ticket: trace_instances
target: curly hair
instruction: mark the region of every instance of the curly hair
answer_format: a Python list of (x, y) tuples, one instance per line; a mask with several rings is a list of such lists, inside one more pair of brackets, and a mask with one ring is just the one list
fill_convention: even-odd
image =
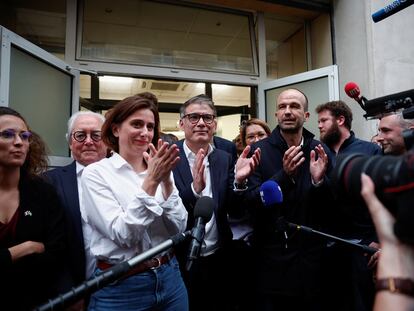
[(246, 136), (247, 127), (248, 127), (252, 125), (257, 125), (263, 128), (263, 129), (266, 133), (268, 137), (269, 136), (271, 135), (271, 131), (267, 123), (260, 119), (255, 118), (251, 118), (251, 119), (242, 122), (242, 123), (240, 127), (240, 134), (243, 145), (245, 146), (247, 145)]
[(322, 104), (318, 105), (315, 110), (318, 114), (324, 111), (329, 111), (333, 117), (338, 118), (341, 116), (343, 116), (345, 120), (344, 124), (347, 129), (351, 131), (353, 117), (352, 112), (352, 111), (349, 107), (344, 101), (339, 100), (337, 101), (332, 101)]
[(24, 162), (21, 168), (21, 172), (30, 175), (40, 175), (47, 170), (48, 166), (48, 155), (49, 151), (47, 145), (39, 135), (35, 132), (30, 129), (26, 121), (20, 113), (9, 107), (0, 106), (0, 116), (7, 115), (15, 116), (23, 121), (28, 129), (32, 134), (29, 147), (28, 153)]
[(144, 92), (126, 98), (117, 103), (114, 107), (109, 110), (105, 116), (106, 119), (102, 127), (102, 138), (104, 142), (108, 147), (116, 152), (119, 152), (119, 144), (118, 137), (115, 137), (112, 130), (112, 126), (116, 124), (119, 125), (139, 109), (148, 109), (153, 112), (155, 124), (154, 131), (154, 136), (152, 140), (152, 144), (156, 145), (159, 138), (159, 134), (160, 122), (158, 110), (158, 100), (156, 96), (149, 92)]

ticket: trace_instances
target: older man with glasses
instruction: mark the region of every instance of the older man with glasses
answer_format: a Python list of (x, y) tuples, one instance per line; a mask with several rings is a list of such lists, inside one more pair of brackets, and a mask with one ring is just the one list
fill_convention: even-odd
[[(100, 114), (88, 111), (81, 111), (72, 115), (68, 122), (68, 131), (66, 135), (74, 161), (69, 165), (51, 170), (46, 173), (47, 178), (52, 182), (58, 192), (60, 198), (65, 209), (69, 253), (67, 255), (67, 259), (62, 268), (61, 284), (59, 284), (59, 291), (63, 293), (69, 290), (74, 286), (79, 284), (91, 276), (95, 268), (95, 263), (89, 249), (90, 226), (82, 219), (80, 209), (83, 207), (80, 201), (81, 193), (80, 180), (84, 167), (90, 164), (98, 161), (104, 158), (107, 153), (107, 148), (101, 138), (101, 127), (106, 119)], [(83, 310), (83, 302), (78, 302), (73, 310)]]

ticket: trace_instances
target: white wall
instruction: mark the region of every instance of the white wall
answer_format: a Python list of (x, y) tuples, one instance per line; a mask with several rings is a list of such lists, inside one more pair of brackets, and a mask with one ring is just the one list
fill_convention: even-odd
[(334, 0), (334, 42), (339, 73), (339, 78), (341, 89), (340, 98), (349, 104), (352, 108), (354, 115), (353, 129), (359, 137), (368, 139), (375, 134), (377, 121), (367, 121), (361, 116), (365, 113), (352, 99), (348, 98), (343, 89), (345, 84), (350, 81), (356, 82), (361, 87), (361, 93), (370, 99), (414, 88), (414, 37), (412, 29), (414, 29), (414, 6), (409, 7), (377, 23), (372, 22), (371, 15), (392, 2), (391, 0)]

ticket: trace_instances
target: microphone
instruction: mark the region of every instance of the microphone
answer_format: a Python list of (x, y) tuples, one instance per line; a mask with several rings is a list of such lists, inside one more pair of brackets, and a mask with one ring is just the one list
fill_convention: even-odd
[(321, 236), (328, 239), (332, 241), (339, 242), (346, 245), (358, 248), (363, 251), (369, 254), (370, 255), (372, 255), (378, 251), (378, 249), (362, 244), (357, 243), (347, 239), (342, 238), (329, 234), (319, 231), (313, 229), (309, 227), (292, 223), (288, 222), (286, 222), (286, 226), (292, 229), (296, 229), (296, 230), (314, 234)]
[(192, 265), (193, 261), (199, 257), (200, 252), (202, 243), (205, 233), (205, 224), (209, 222), (212, 216), (214, 208), (215, 203), (213, 199), (207, 196), (201, 196), (197, 201), (194, 208), (194, 212), (195, 224), (191, 232), (192, 241), (191, 241), (187, 258), (186, 269), (188, 271), (190, 270)]
[(275, 180), (268, 180), (261, 185), (260, 190), (260, 194), (262, 202), (265, 207), (270, 207), (283, 202), (283, 194), (280, 187)]
[[(312, 229), (312, 228), (300, 225), (295, 224), (288, 221), (282, 216), (276, 220), (276, 232), (284, 232), (285, 241), (289, 240), (286, 233), (289, 229), (293, 230), (302, 231), (308, 233), (314, 234), (328, 239), (332, 241), (340, 242), (345, 245), (352, 246), (358, 248), (371, 255), (375, 253), (378, 249), (370, 247), (366, 245), (356, 243), (352, 241)], [(268, 180), (261, 185), (260, 192), (261, 198), (263, 203), (265, 207), (270, 207), (283, 202), (283, 195), (280, 186), (273, 180)], [(284, 246), (287, 247), (287, 242)]]
[(365, 110), (365, 104), (367, 100), (365, 97), (360, 95), (360, 89), (358, 85), (354, 82), (349, 82), (345, 85), (344, 89), (345, 93), (351, 98), (358, 102), (358, 103), (363, 110)]
[(413, 4), (414, 4), (414, 0), (397, 0), (383, 8), (373, 14), (372, 13), (372, 18), (375, 23), (380, 21), (392, 15), (409, 6)]

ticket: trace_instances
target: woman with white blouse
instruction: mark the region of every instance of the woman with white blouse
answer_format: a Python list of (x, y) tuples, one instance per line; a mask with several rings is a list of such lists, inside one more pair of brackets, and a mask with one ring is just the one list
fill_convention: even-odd
[[(187, 213), (178, 194), (171, 172), (179, 160), (177, 146), (159, 140), (159, 117), (156, 97), (150, 93), (142, 93), (121, 100), (109, 113), (102, 128), (102, 139), (113, 152), (111, 157), (89, 165), (84, 170), (82, 177), (82, 203), (84, 207), (83, 216), (92, 227), (91, 250), (97, 261), (97, 274), (116, 264), (129, 259), (154, 247), (176, 234), (184, 231), (186, 227)], [(137, 265), (123, 278), (107, 286), (93, 294), (89, 306), (89, 310), (188, 310), (188, 297), (174, 253), (170, 250), (154, 258)]]

